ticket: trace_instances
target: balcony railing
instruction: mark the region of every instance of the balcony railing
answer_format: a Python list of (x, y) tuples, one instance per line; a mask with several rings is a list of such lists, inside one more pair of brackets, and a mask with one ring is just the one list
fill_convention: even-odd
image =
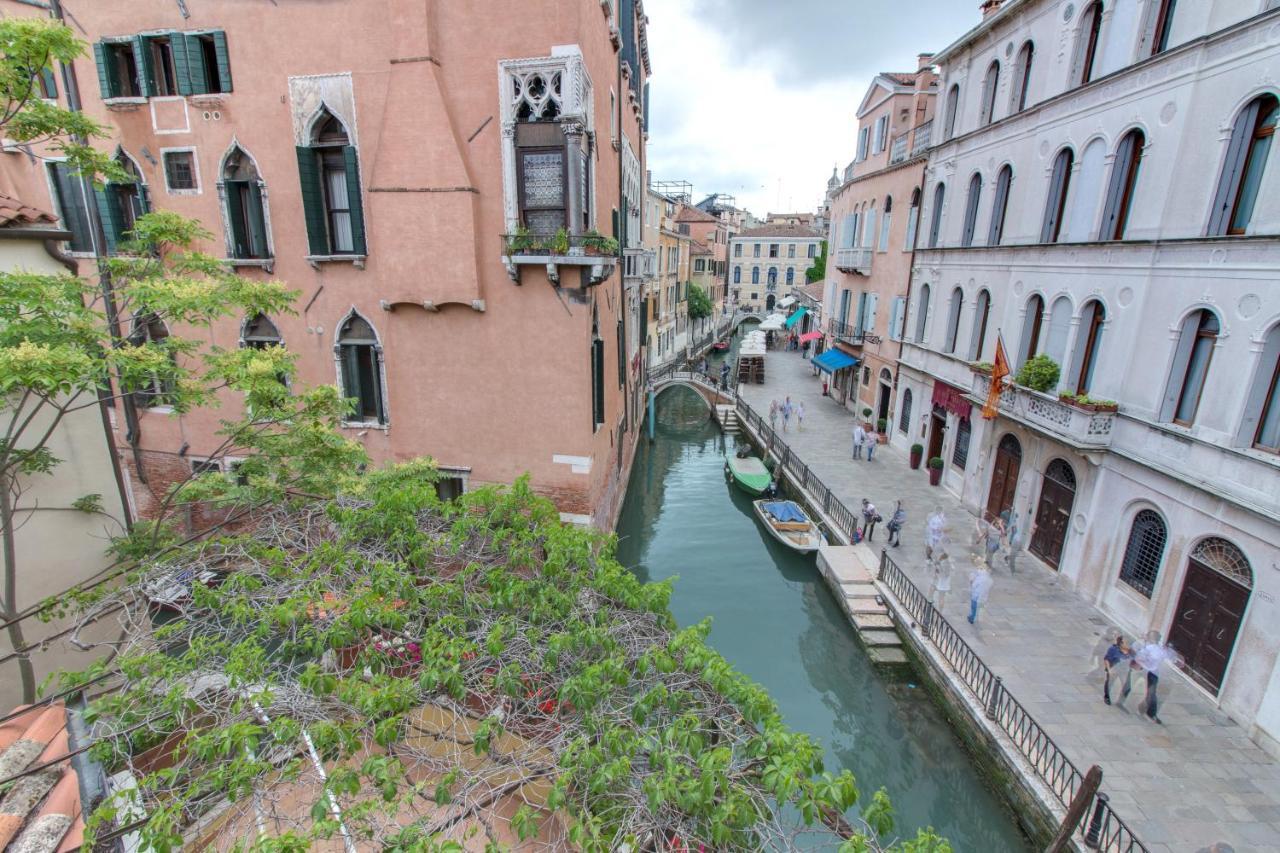
[(828, 325), (828, 333), (835, 337), (839, 342), (854, 346), (861, 346), (865, 344), (880, 344), (882, 339), (878, 335), (867, 333), (856, 327), (832, 318)]
[(903, 161), (907, 158), (908, 150), (908, 133), (904, 133), (894, 138), (891, 147), (890, 163), (895, 164)]
[(840, 248), (836, 250), (835, 266), (842, 271), (860, 274), (865, 276), (870, 274), (873, 257), (873, 253), (871, 247), (855, 247), (851, 248)]
[(624, 252), (624, 277), (629, 278), (637, 278), (650, 279), (656, 276), (657, 266), (656, 251), (651, 249), (627, 248)]
[(919, 125), (914, 130), (914, 137), (911, 149), (911, 156), (916, 156), (924, 151), (929, 147), (932, 129), (933, 118)]
[(561, 266), (583, 267), (582, 286), (598, 284), (612, 274), (618, 263), (616, 241), (596, 235), (545, 235), (519, 233), (503, 236), (504, 246), (503, 262), (511, 279), (520, 285), (522, 267), (529, 266), (545, 267), (547, 278), (554, 283), (559, 283)]
[[(1092, 412), (1064, 402), (1055, 397), (1013, 384), (1007, 384), (999, 400), (998, 413), (1018, 421), (1053, 437), (1083, 448), (1101, 449), (1110, 446), (1116, 417), (1115, 412)], [(981, 404), (986, 400), (991, 384), (990, 375), (975, 374), (973, 384), (973, 398)]]

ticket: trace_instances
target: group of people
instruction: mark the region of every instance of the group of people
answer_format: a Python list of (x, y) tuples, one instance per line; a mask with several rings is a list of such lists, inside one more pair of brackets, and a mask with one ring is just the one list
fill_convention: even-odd
[(1158, 715), (1158, 687), (1161, 670), (1166, 664), (1177, 665), (1180, 657), (1173, 648), (1161, 642), (1161, 634), (1154, 630), (1148, 633), (1146, 640), (1130, 644), (1123, 634), (1116, 634), (1114, 640), (1108, 647), (1102, 659), (1104, 676), (1103, 699), (1106, 705), (1113, 705), (1112, 684), (1117, 681), (1121, 689), (1115, 704), (1122, 708), (1132, 689), (1135, 674), (1145, 681), (1146, 691), (1138, 709), (1155, 724), (1164, 724)]
[(805, 412), (803, 401), (792, 402), (788, 395), (781, 404), (775, 399), (770, 401), (769, 414), (770, 428), (776, 431), (779, 417), (781, 417), (783, 432), (787, 432), (793, 417), (798, 430), (802, 431)]
[[(953, 569), (951, 528), (941, 506), (936, 506), (925, 522), (925, 553), (927, 563), (932, 571), (930, 601), (934, 608), (941, 611), (950, 592)], [(992, 541), (998, 544), (1004, 541), (1002, 534), (1007, 528), (1004, 524), (988, 523), (978, 519), (978, 532), (974, 539), (972, 557), (973, 567), (969, 575), (969, 612), (966, 620), (975, 625), (980, 609), (987, 601), (994, 583), (991, 560), (1001, 547), (991, 548)]]
[(852, 433), (852, 458), (856, 461), (862, 460), (864, 448), (866, 461), (872, 461), (875, 449), (879, 442), (879, 436), (869, 422), (865, 424), (860, 421), (856, 421)]

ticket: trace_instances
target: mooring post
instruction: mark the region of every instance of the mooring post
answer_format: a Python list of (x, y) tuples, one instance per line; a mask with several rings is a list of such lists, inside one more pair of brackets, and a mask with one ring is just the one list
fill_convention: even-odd
[(1088, 810), (1089, 804), (1096, 794), (1098, 798), (1098, 805), (1086, 833), (1085, 845), (1094, 850), (1098, 847), (1103, 808), (1107, 801), (1106, 795), (1098, 792), (1102, 777), (1101, 767), (1093, 765), (1086, 774), (1071, 801), (1058, 831), (1044, 853), (1064, 853), (1070, 847), (1070, 839)]
[(1002, 678), (999, 676), (995, 676), (988, 698), (986, 710), (986, 715), (988, 719), (993, 720), (996, 718), (996, 713), (997, 705), (1002, 688)]
[(650, 387), (648, 397), (648, 436), (651, 443), (655, 440), (655, 399), (656, 395), (654, 390)]
[(1108, 795), (1104, 792), (1098, 792), (1095, 807), (1085, 837), (1085, 845), (1091, 849), (1098, 849), (1105, 811), (1109, 800)]

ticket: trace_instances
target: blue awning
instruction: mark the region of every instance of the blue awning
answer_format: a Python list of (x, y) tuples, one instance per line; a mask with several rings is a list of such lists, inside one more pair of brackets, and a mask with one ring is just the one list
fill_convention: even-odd
[(793, 327), (807, 312), (806, 307), (801, 307), (786, 320), (786, 327), (789, 329)]
[(859, 363), (858, 360), (838, 350), (829, 350), (813, 358), (813, 364), (825, 372), (834, 373), (835, 371), (855, 366)]

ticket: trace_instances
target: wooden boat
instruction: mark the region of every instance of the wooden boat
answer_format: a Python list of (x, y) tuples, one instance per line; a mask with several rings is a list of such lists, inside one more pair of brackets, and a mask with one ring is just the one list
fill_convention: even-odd
[(770, 487), (773, 477), (760, 458), (753, 456), (727, 456), (726, 461), (726, 471), (732, 480), (741, 488), (749, 494), (756, 496), (762, 495)]
[(796, 551), (804, 553), (813, 552), (817, 550), (822, 541), (817, 525), (810, 520), (802, 508), (793, 501), (777, 500), (757, 500), (752, 502), (756, 514), (775, 539), (782, 544)]
[(712, 346), (713, 351), (722, 352), (726, 351), (730, 348), (730, 344), (726, 341), (716, 341)]

